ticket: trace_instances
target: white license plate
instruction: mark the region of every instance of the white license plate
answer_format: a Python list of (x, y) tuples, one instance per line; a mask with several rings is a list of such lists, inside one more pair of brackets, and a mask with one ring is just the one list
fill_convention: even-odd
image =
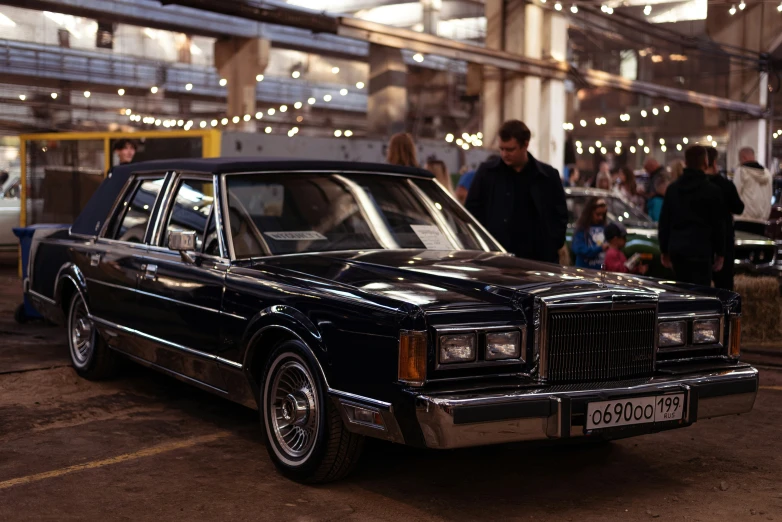
[(592, 402), (587, 405), (586, 429), (591, 430), (639, 424), (662, 422), (679, 420), (683, 418), (685, 403), (685, 394), (670, 394), (664, 395), (619, 399), (610, 401)]

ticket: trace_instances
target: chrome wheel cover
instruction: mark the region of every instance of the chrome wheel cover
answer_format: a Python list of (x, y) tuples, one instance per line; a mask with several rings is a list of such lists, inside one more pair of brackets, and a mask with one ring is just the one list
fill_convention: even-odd
[(84, 302), (79, 298), (74, 305), (71, 310), (69, 318), (69, 336), (71, 356), (74, 365), (81, 368), (87, 365), (91, 358), (94, 350), (95, 342), (95, 331), (94, 326), (88, 315)]
[[(278, 456), (289, 464), (301, 463), (313, 450), (319, 429), (319, 405), (315, 381), (305, 364), (292, 353), (277, 359), (271, 370), (266, 390), (267, 412), (267, 428), (273, 436)], [(284, 363), (279, 361), (284, 358)]]

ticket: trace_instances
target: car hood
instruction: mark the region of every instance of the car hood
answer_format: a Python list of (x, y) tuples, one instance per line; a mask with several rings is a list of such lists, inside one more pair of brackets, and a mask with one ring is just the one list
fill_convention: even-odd
[(764, 236), (747, 232), (741, 231), (736, 231), (735, 234), (736, 241), (739, 242), (750, 243), (758, 245), (775, 245), (774, 241)]
[[(609, 273), (520, 259), (507, 254), (473, 251), (441, 251), (408, 249), (398, 250), (352, 251), (289, 255), (258, 260), (253, 266), (259, 269), (275, 267), (309, 275), (336, 285), (332, 291), (345, 293), (346, 289), (387, 297), (416, 305), (426, 310), (464, 308), (504, 304), (520, 297), (534, 295), (550, 302), (577, 302), (582, 300), (621, 294), (651, 297), (657, 295), (661, 303), (687, 303), (690, 307), (697, 298), (694, 287), (654, 279), (624, 274)], [(698, 288), (709, 308), (720, 309), (719, 301), (715, 299), (720, 291), (706, 288)]]

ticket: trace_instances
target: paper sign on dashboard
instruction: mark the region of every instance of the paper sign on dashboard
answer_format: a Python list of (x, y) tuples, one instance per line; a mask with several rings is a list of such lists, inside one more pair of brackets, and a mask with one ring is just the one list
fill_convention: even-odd
[(413, 230), (427, 249), (438, 250), (454, 250), (453, 246), (442, 233), (438, 227), (433, 225), (410, 225)]
[(284, 232), (264, 232), (265, 235), (275, 240), (281, 241), (285, 240), (290, 241), (319, 240), (327, 240), (327, 237), (320, 233), (315, 231), (288, 231)]

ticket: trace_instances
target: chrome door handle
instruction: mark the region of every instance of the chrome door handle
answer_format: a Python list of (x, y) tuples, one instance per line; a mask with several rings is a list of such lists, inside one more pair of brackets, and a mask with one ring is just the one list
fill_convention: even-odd
[(91, 255), (90, 256), (90, 266), (95, 267), (99, 265), (101, 258), (101, 254), (93, 254)]
[(142, 265), (142, 269), (144, 270), (144, 279), (151, 280), (156, 280), (157, 266), (152, 264), (147, 265)]

